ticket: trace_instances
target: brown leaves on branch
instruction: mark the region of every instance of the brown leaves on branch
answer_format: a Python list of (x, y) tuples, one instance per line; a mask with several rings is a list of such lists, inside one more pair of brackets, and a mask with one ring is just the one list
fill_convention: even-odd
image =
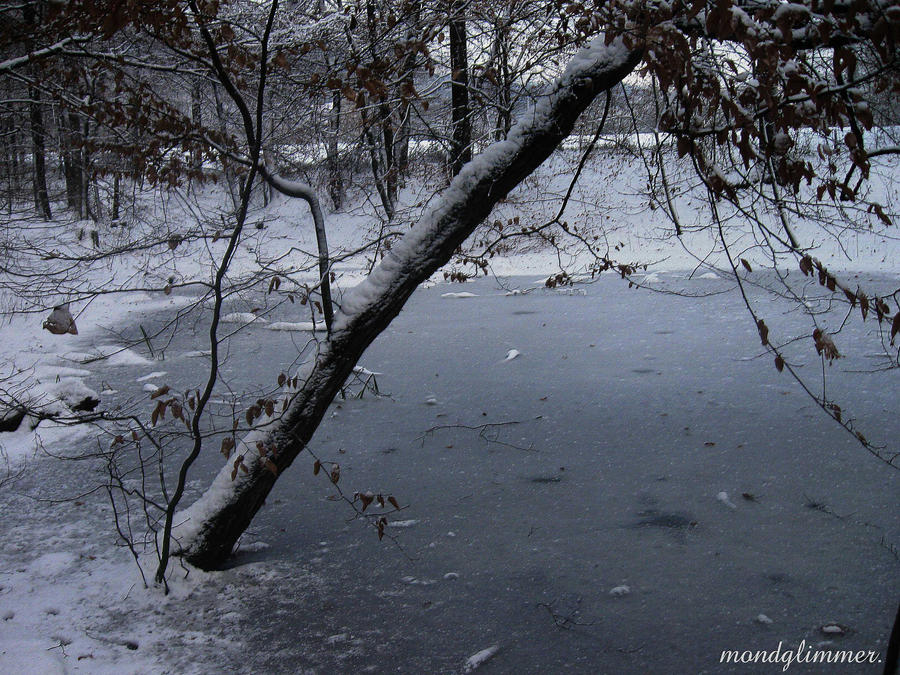
[(359, 501), (362, 505), (361, 511), (364, 512), (373, 502), (378, 504), (381, 508), (385, 508), (386, 504), (390, 504), (395, 510), (399, 510), (400, 506), (396, 498), (392, 495), (376, 494), (369, 491), (363, 493), (358, 492), (354, 494), (353, 501)]
[(821, 355), (830, 362), (838, 358), (842, 358), (831, 337), (820, 329), (816, 328), (813, 333), (813, 337), (817, 353)]

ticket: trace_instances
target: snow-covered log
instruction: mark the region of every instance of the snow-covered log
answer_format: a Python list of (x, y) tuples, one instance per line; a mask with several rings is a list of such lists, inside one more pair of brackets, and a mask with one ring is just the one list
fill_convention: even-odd
[[(316, 360), (305, 367), (299, 378), (303, 382), (280, 421), (249, 433), (238, 449), (249, 472), (235, 474), (233, 460), (228, 460), (210, 487), (194, 504), (176, 516), (173, 550), (201, 569), (220, 567), (266, 498), (278, 476), (286, 470), (313, 435), (329, 405), (367, 347), (397, 315), (417, 286), (445, 263), (499, 201), (536, 169), (571, 132), (580, 115), (599, 94), (615, 86), (638, 65), (642, 53), (627, 49), (619, 39), (608, 45), (598, 38), (574, 57), (561, 77), (544, 97), (518, 121), (506, 140), (495, 143), (464, 167), (439, 199), (361, 284), (344, 296), (340, 312), (334, 318), (333, 330)], [(260, 439), (270, 451), (269, 458), (277, 470), (260, 458), (255, 446)]]

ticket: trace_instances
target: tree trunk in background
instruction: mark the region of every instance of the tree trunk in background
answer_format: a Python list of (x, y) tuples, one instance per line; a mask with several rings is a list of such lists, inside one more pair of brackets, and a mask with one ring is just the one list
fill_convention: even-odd
[[(409, 147), (411, 131), (411, 118), (413, 102), (415, 95), (415, 88), (414, 84), (417, 61), (417, 51), (411, 50), (407, 53), (404, 63), (401, 86), (400, 126), (398, 132), (396, 144), (397, 170), (401, 178), (408, 175), (409, 155)], [(409, 4), (410, 25), (406, 36), (408, 44), (416, 39), (419, 29), (421, 7), (418, 0), (413, 0)]]
[[(375, 123), (379, 127), (378, 142), (374, 144), (376, 137), (375, 133), (370, 134), (373, 149), (378, 155), (378, 160), (373, 159), (373, 173), (380, 165), (380, 176), (375, 174), (376, 181), (381, 183), (378, 189), (389, 220), (393, 218), (397, 197), (397, 170), (394, 153), (396, 138), (392, 110), (386, 93), (373, 93), (371, 97), (379, 102), (375, 108)], [(382, 59), (379, 34), (377, 29), (378, 21), (375, 2), (368, 0), (366, 5), (369, 40), (368, 48), (372, 61), (376, 62)]]
[[(302, 385), (290, 397), (290, 406), (269, 431), (252, 431), (240, 443), (234, 454), (243, 457), (247, 473), (236, 472), (232, 480), (233, 460), (228, 460), (208, 491), (193, 505), (176, 516), (181, 525), (173, 531), (179, 555), (204, 570), (219, 567), (227, 560), (236, 542), (265, 501), (278, 476), (288, 468), (314, 434), (333, 399), (368, 346), (395, 318), (418, 285), (446, 262), (496, 204), (538, 167), (571, 132), (578, 117), (597, 95), (616, 85), (637, 66), (642, 53), (628, 52), (618, 40), (607, 48), (595, 46), (581, 53), (538, 107), (510, 131), (510, 139), (488, 148), (481, 161), (469, 164), (424, 217), (399, 241), (366, 280), (344, 296), (340, 313), (335, 317), (334, 329), (315, 362), (299, 375)], [(256, 447), (268, 448), (267, 465), (260, 457)]]
[[(28, 90), (29, 123), (32, 143), (32, 162), (33, 196), (36, 212), (47, 220), (52, 218), (47, 187), (45, 154), (45, 131), (41, 97), (41, 93), (36, 87), (29, 85)], [(26, 2), (22, 7), (24, 24), (28, 27), (35, 29), (42, 18), (42, 2)]]
[(64, 113), (60, 117), (60, 123), (65, 129), (65, 133), (60, 128), (60, 132), (63, 137), (63, 149), (62, 154), (67, 200), (67, 206), (76, 214), (79, 219), (84, 217), (83, 194), (83, 169), (81, 145), (81, 134), (80, 121), (76, 113), (70, 112), (67, 117)]
[(452, 134), (450, 165), (451, 176), (455, 176), (472, 157), (471, 140), (471, 120), (469, 107), (467, 43), (466, 24), (464, 13), (466, 4), (464, 0), (454, 0), (451, 6), (451, 15), (449, 27), (449, 42), (451, 73), (451, 112)]
[(119, 218), (120, 206), (120, 175), (117, 170), (114, 176), (113, 191), (111, 214), (111, 220), (116, 222)]
[(495, 47), (498, 95), (497, 104), (498, 108), (497, 121), (495, 131), (495, 140), (505, 139), (512, 125), (511, 96), (511, 78), (509, 70), (509, 28), (502, 17), (495, 27)]
[[(218, 86), (213, 85), (213, 89), (217, 119), (222, 136), (227, 138), (228, 132), (228, 124), (225, 112), (224, 103)], [(223, 157), (222, 160), (224, 174), (232, 203), (235, 209), (237, 209), (238, 201), (238, 196), (236, 191), (235, 176), (230, 161)]]
[(340, 89), (335, 89), (331, 92), (332, 106), (328, 128), (329, 136), (326, 143), (326, 160), (328, 171), (328, 181), (327, 190), (335, 210), (340, 210), (343, 204), (344, 190), (344, 180), (341, 163), (339, 142), (341, 123), (341, 111), (342, 95)]
[(45, 131), (40, 91), (33, 87), (29, 87), (29, 107), (30, 127), (32, 142), (33, 191), (35, 207), (40, 216), (48, 220), (52, 218), (47, 185), (45, 153)]

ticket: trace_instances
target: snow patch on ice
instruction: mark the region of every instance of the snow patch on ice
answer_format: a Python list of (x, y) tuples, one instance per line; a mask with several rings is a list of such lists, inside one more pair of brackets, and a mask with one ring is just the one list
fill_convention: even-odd
[(731, 509), (737, 509), (737, 506), (731, 501), (727, 492), (725, 491), (720, 491), (716, 497), (717, 500), (726, 506)]
[(441, 298), (454, 299), (464, 299), (469, 298), (478, 297), (478, 295), (470, 292), (449, 292), (447, 293), (441, 294)]
[(70, 377), (88, 377), (92, 375), (92, 372), (88, 370), (62, 366), (48, 365), (42, 365), (35, 368), (35, 377), (39, 379)]
[(389, 526), (393, 528), (409, 528), (414, 526), (420, 523), (420, 520), (416, 519), (410, 519), (406, 520), (395, 521), (389, 522)]
[(167, 373), (167, 371), (155, 371), (148, 374), (138, 378), (134, 381), (139, 382), (144, 382), (161, 377), (165, 376)]
[(112, 365), (118, 366), (147, 365), (153, 363), (153, 361), (140, 355), (136, 352), (130, 349), (122, 349), (115, 347), (107, 351), (104, 355), (109, 354), (106, 358), (106, 362)]
[(465, 662), (463, 668), (463, 672), (466, 673), (472, 672), (481, 666), (497, 654), (499, 650), (499, 645), (494, 645), (476, 653), (468, 658)]
[(300, 332), (304, 331), (308, 332), (313, 331), (326, 331), (326, 325), (322, 322), (314, 324), (311, 322), (288, 322), (280, 321), (278, 322), (274, 322), (267, 327), (269, 330), (282, 331), (293, 331)]
[(237, 312), (224, 315), (220, 319), (220, 323), (231, 323), (247, 325), (253, 323), (268, 323), (266, 319), (257, 316), (250, 312)]

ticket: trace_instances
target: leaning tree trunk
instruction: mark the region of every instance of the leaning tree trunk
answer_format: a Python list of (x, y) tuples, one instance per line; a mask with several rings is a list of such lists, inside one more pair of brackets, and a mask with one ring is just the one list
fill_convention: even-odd
[[(341, 312), (335, 316), (334, 329), (315, 362), (308, 365), (299, 378), (302, 384), (291, 396), (288, 410), (276, 421), (252, 431), (242, 441), (238, 450), (248, 471), (232, 477), (234, 462), (230, 459), (201, 498), (175, 518), (180, 524), (173, 533), (177, 540), (174, 550), (189, 562), (205, 570), (221, 566), (281, 475), (310, 441), (328, 407), (366, 348), (390, 323), (419, 284), (450, 259), (454, 251), (489, 214), (492, 208), (547, 158), (572, 129), (578, 117), (597, 95), (616, 85), (637, 66), (641, 52), (628, 50), (617, 40), (608, 47), (597, 41), (579, 53), (546, 98), (511, 131), (507, 140), (496, 143), (462, 170), (434, 207), (405, 236), (362, 283), (344, 296)], [(257, 447), (267, 449), (267, 459), (261, 459)]]

